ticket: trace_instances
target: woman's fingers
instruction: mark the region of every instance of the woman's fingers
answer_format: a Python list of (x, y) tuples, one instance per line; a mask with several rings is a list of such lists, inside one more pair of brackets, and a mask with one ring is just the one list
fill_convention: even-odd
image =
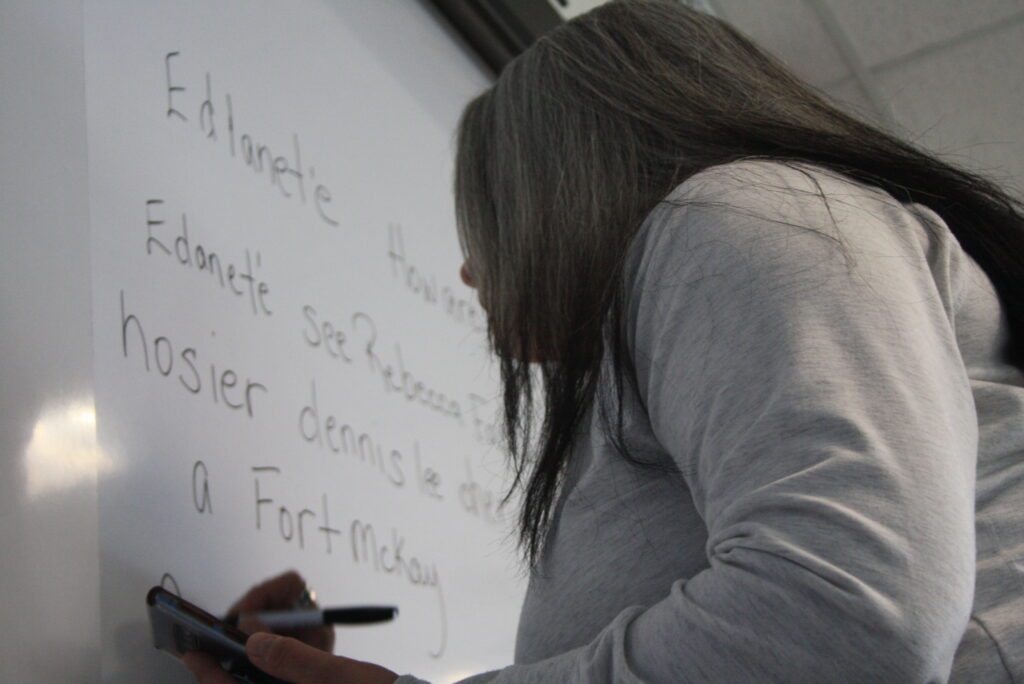
[[(296, 601), (306, 589), (306, 583), (301, 574), (293, 570), (288, 570), (255, 586), (226, 611), (228, 615), (235, 615), (239, 617), (239, 629), (248, 634), (271, 631), (253, 614), (265, 610), (287, 610), (293, 607)], [(283, 633), (301, 640), (314, 647), (330, 652), (334, 649), (334, 628), (327, 626), (312, 627), (295, 630), (279, 630)]]
[[(239, 616), (238, 628), (248, 634), (272, 631), (252, 614), (269, 610), (284, 610), (291, 609), (307, 588), (304, 578), (297, 571), (291, 570), (266, 580), (253, 587), (229, 609), (228, 614)], [(335, 635), (333, 627), (326, 625), (292, 630), (279, 630), (319, 649), (329, 652), (333, 650)]]
[[(398, 674), (377, 665), (335, 656), (291, 638), (265, 633), (258, 633), (249, 638), (245, 654), (254, 665), (265, 672), (296, 684), (394, 684)], [(184, 654), (183, 661), (200, 684), (237, 684), (235, 679), (222, 669), (214, 658), (202, 652), (195, 651)]]
[(247, 655), (254, 665), (272, 675), (294, 682), (304, 684), (333, 684), (341, 681), (344, 673), (339, 671), (338, 659), (318, 649), (309, 646), (295, 639), (263, 633), (258, 633), (249, 638), (246, 649)]
[(379, 666), (329, 654), (292, 638), (263, 633), (250, 636), (246, 649), (248, 658), (262, 670), (277, 677), (299, 684), (391, 684), (398, 678), (395, 673)]
[(185, 654), (182, 659), (186, 666), (200, 684), (237, 684), (236, 680), (221, 668), (215, 659), (206, 653), (196, 651), (192, 651)]
[(267, 610), (278, 610), (291, 608), (306, 587), (305, 581), (298, 572), (291, 570), (266, 580), (253, 587), (238, 601), (228, 611), (228, 615)]
[(288, 636), (292, 636), (309, 645), (329, 653), (333, 651), (335, 636), (334, 626), (324, 625), (321, 626), (301, 628), (286, 632)]
[(335, 632), (333, 626), (327, 625), (300, 628), (288, 630), (284, 629), (274, 630), (270, 628), (258, 618), (251, 614), (243, 613), (240, 617), (238, 624), (239, 629), (250, 635), (260, 632), (274, 632), (293, 637), (316, 648), (329, 652), (333, 651)]
[(251, 614), (243, 614), (239, 616), (238, 627), (240, 630), (250, 635), (259, 632), (268, 632), (272, 631), (263, 621)]

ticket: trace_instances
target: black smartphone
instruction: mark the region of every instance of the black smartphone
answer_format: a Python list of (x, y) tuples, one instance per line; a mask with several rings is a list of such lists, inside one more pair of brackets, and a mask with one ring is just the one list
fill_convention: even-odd
[(263, 672), (254, 666), (245, 655), (245, 645), (249, 635), (189, 602), (159, 586), (154, 586), (147, 594), (146, 600), (155, 647), (179, 659), (188, 651), (198, 650), (212, 655), (237, 681), (249, 684), (289, 684), (284, 681)]

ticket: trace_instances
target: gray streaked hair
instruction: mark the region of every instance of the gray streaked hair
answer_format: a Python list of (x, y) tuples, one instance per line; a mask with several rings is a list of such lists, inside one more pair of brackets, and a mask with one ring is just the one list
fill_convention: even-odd
[[(614, 376), (601, 383), (619, 395), (636, 379), (623, 337), (623, 260), (630, 242), (648, 213), (679, 184), (704, 168), (746, 158), (768, 158), (816, 164), (883, 189), (902, 201), (920, 202), (936, 211), (992, 279), (1011, 318), (1010, 360), (1024, 369), (1024, 224), (1018, 204), (992, 183), (951, 166), (882, 131), (846, 115), (727, 23), (669, 0), (617, 0), (601, 6), (554, 29), (506, 66), (493, 86), (466, 105), (458, 128), (455, 182), (456, 214), (461, 245), (488, 314), (488, 337), (501, 363), (506, 437), (516, 476), (515, 486), (526, 485), (520, 519), (520, 539), (529, 561), (536, 562), (548, 525), (551, 506), (581, 418), (594, 403), (602, 358), (610, 358)], [(621, 418), (601, 413), (610, 437), (624, 457), (634, 460), (622, 439)], [(540, 361), (544, 402), (540, 408), (528, 361)], [(537, 430), (534, 408), (543, 416)]]

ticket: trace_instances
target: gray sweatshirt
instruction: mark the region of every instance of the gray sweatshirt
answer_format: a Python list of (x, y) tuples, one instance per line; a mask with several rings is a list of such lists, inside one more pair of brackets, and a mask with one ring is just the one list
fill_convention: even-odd
[(617, 455), (592, 416), (572, 457), (542, 562), (531, 577), (519, 624), (515, 665), (463, 681), (474, 684), (650, 682), (1024, 682), (1024, 374), (1000, 361), (1007, 325), (990, 281), (933, 212), (813, 167), (749, 161), (708, 169), (678, 187), (645, 221), (631, 257), (630, 343), (638, 369), (640, 396), (626, 397), (627, 437), (634, 452), (671, 469), (634, 467)]

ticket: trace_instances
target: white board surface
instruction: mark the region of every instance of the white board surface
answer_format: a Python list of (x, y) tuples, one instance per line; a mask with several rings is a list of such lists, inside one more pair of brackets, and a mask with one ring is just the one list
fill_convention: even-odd
[[(86, 3), (84, 16), (96, 405), (101, 460), (98, 482), (103, 681), (183, 682), (184, 670), (150, 648), (143, 601), (147, 588), (162, 581), (211, 611), (222, 611), (249, 585), (291, 567), (304, 573), (324, 604), (395, 604), (400, 618), (386, 625), (339, 629), (337, 651), (440, 682), (510, 663), (521, 588), (508, 534), (509, 513), (496, 507), (504, 489), (502, 457), (493, 445), (496, 384), (484, 344), (483, 317), (474, 293), (459, 282), (451, 182), (454, 127), (460, 106), (488, 80), (421, 3), (240, 0), (124, 2)], [(410, 74), (395, 49), (426, 55)], [(396, 45), (392, 31), (421, 43), (421, 47)]]

